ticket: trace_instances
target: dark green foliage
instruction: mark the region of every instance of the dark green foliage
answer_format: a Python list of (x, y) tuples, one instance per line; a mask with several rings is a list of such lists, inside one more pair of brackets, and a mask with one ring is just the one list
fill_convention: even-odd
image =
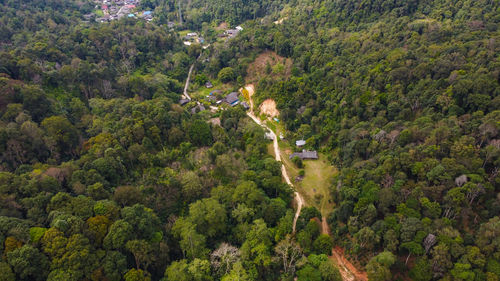
[(205, 122), (201, 120), (196, 120), (190, 125), (188, 130), (190, 139), (192, 143), (198, 146), (206, 146), (211, 145), (213, 141), (210, 126)]
[[(95, 11), (90, 1), (20, 1), (0, 1), (0, 267), (0, 280), (293, 280), (340, 280), (339, 272), (328, 260), (333, 244), (343, 247), (347, 256), (366, 268), (370, 280), (412, 279), (419, 280), (497, 280), (500, 276), (499, 131), (500, 112), (498, 3), (494, 1), (384, 1), (268, 1), (212, 0), (174, 1), (142, 0), (138, 9), (154, 10), (154, 22), (123, 18), (109, 23), (81, 22), (82, 15)], [(228, 91), (235, 91), (247, 80), (256, 84), (255, 105), (267, 98), (276, 100), (287, 141), (305, 138), (309, 149), (319, 150), (339, 171), (330, 190), (335, 209), (327, 218), (333, 238), (320, 233), (321, 212), (311, 206), (303, 208), (292, 236), (291, 189), (282, 181), (281, 165), (268, 155), (263, 129), (249, 120), (240, 105), (214, 113), (204, 112), (193, 116), (177, 103), (189, 68), (199, 54), (190, 91), (211, 79)], [(179, 18), (179, 8), (183, 16), (181, 29), (188, 28), (201, 33), (212, 46), (204, 50), (199, 46), (184, 47), (176, 30), (170, 32), (165, 23)], [(273, 67), (268, 61), (258, 79), (246, 76), (249, 64), (263, 51), (273, 51), (281, 56)], [(216, 39), (222, 31), (214, 28), (224, 21), (232, 28), (240, 24), (245, 28), (232, 40)], [(279, 249), (294, 249), (295, 263), (283, 266)], [(304, 165), (300, 159), (292, 159), (299, 169)], [(220, 126), (207, 122), (220, 117)]]
[(33, 247), (29, 245), (25, 245), (22, 247), (12, 251), (7, 254), (7, 259), (9, 264), (12, 268), (15, 273), (20, 279), (25, 280), (45, 280), (47, 275), (48, 265), (48, 261), (47, 257), (42, 254), (38, 249)]

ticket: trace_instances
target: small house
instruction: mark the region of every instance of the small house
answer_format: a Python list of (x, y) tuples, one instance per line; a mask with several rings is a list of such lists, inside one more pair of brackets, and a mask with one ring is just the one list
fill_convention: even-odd
[(213, 86), (213, 84), (209, 81), (208, 80), (205, 84), (205, 87), (208, 88), (212, 88)]
[(242, 102), (241, 104), (245, 110), (251, 109), (250, 108), (250, 107), (247, 102)]
[(179, 102), (180, 105), (183, 106), (189, 102), (191, 100), (187, 99), (181, 99)]
[(232, 106), (236, 106), (239, 102), (238, 95), (240, 94), (237, 92), (231, 92), (227, 97), (226, 95), (225, 102), (228, 104)]
[(270, 140), (274, 140), (274, 133), (273, 135), (270, 131), (266, 131), (264, 136), (266, 140), (267, 139)]
[(206, 110), (207, 109), (203, 106), (205, 105), (199, 104), (197, 105), (191, 109), (191, 113), (194, 114), (195, 114), (202, 111)]
[(240, 26), (236, 26), (235, 29), (239, 31), (242, 31), (244, 29)]
[(306, 141), (304, 140), (298, 140), (295, 142), (297, 147), (303, 147), (306, 143)]
[(316, 160), (319, 158), (317, 152), (318, 151), (310, 151), (304, 150), (301, 152), (296, 152), (291, 154), (289, 158), (292, 159), (297, 156), (298, 157), (303, 160)]
[(217, 99), (216, 97), (212, 95), (208, 95), (207, 97), (206, 95), (206, 100), (210, 102), (210, 103), (214, 103), (218, 100)]
[(229, 29), (225, 31), (224, 34), (225, 35), (231, 38), (232, 38), (238, 35), (239, 31), (240, 30), (234, 29)]

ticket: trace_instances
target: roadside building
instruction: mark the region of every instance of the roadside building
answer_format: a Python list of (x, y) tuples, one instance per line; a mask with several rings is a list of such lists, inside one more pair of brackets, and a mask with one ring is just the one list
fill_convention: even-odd
[(225, 102), (228, 104), (232, 106), (237, 106), (235, 105), (239, 104), (239, 99), (238, 97), (239, 93), (237, 92), (231, 92), (227, 97), (226, 95)]
[(316, 160), (319, 158), (318, 155), (317, 151), (312, 151), (304, 150), (301, 152), (296, 152), (291, 154), (289, 158), (292, 159), (297, 156), (298, 157), (303, 160)]
[(298, 140), (295, 142), (297, 147), (303, 147), (306, 143), (306, 141), (304, 140)]

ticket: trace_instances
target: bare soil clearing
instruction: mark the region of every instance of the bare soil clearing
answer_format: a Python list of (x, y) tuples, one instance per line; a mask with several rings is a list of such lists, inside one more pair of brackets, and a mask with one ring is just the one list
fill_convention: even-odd
[(261, 113), (263, 113), (268, 116), (272, 118), (277, 117), (279, 116), (279, 112), (276, 107), (276, 103), (274, 100), (270, 99), (265, 99), (259, 107)]
[(222, 30), (226, 30), (228, 28), (228, 24), (225, 22), (221, 22), (217, 28), (215, 29), (219, 31)]
[[(270, 51), (266, 51), (257, 56), (254, 62), (249, 65), (247, 69), (247, 77), (246, 79), (248, 83), (258, 82), (262, 77), (269, 76), (273, 78), (287, 78), (291, 76), (292, 61), (291, 59), (280, 56), (274, 52)], [(269, 74), (267, 69), (268, 65), (271, 67), (271, 71)]]

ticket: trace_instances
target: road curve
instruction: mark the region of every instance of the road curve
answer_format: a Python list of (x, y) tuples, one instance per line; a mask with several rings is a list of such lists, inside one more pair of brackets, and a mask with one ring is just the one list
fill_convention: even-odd
[[(256, 123), (262, 127), (271, 134), (273, 140), (273, 144), (275, 156), (275, 160), (281, 162), (281, 155), (277, 137), (274, 131), (273, 131), (256, 117), (253, 112), (253, 101), (252, 96), (254, 92), (253, 85), (249, 85), (245, 87), (249, 94), (249, 98), (251, 109), (246, 114)], [(291, 188), (294, 192), (294, 198), (297, 204), (297, 207), (294, 218), (292, 228), (294, 234), (296, 230), (296, 224), (302, 208), (304, 201), (301, 195), (295, 190), (286, 170), (285, 166), (281, 163), (281, 169), (282, 175), (286, 182)]]
[[(366, 272), (359, 271), (354, 265), (347, 260), (343, 253), (343, 250), (339, 247), (334, 247), (332, 250), (332, 256), (329, 257), (334, 260), (338, 267), (344, 281), (366, 281), (368, 280)], [(254, 115), (253, 110), (254, 106), (252, 96), (254, 93), (254, 88), (251, 84), (244, 87), (249, 93), (250, 110), (246, 113), (253, 121), (262, 127), (267, 131), (269, 131), (273, 139), (274, 152), (276, 161), (281, 161), (281, 155), (277, 136), (273, 131)], [(294, 192), (294, 198), (297, 203), (297, 209), (294, 217), (292, 229), (294, 234), (296, 231), (296, 224), (302, 208), (304, 201), (301, 195), (295, 190), (284, 165), (282, 163), (281, 169), (282, 175), (286, 182)], [(324, 234), (330, 235), (329, 227), (326, 219), (324, 216), (321, 222), (321, 232)]]

